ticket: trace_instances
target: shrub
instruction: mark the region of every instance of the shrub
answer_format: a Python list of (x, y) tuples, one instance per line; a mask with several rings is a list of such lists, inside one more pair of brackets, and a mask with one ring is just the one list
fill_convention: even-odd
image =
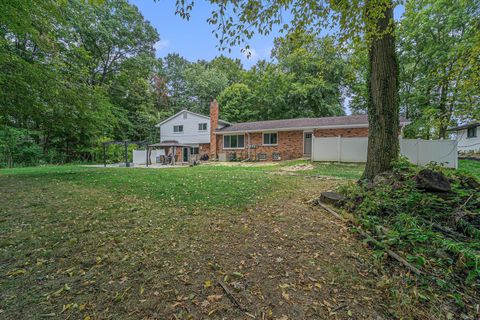
[(427, 192), (418, 188), (414, 177), (420, 169), (400, 159), (391, 172), (384, 175), (385, 179), (370, 183), (362, 182), (341, 187), (339, 191), (347, 197), (345, 209), (352, 212), (357, 224), (371, 233), (389, 247), (405, 254), (407, 260), (444, 282), (455, 286), (455, 283), (477, 289), (480, 285), (480, 191), (477, 180), (471, 175), (432, 164), (430, 168), (443, 174), (449, 179), (452, 185), (452, 191), (447, 193)]
[(35, 142), (34, 137), (36, 136), (36, 132), (25, 129), (20, 129), (8, 126), (4, 126), (0, 128), (0, 167), (31, 166), (38, 165), (41, 161), (43, 157), (43, 149)]

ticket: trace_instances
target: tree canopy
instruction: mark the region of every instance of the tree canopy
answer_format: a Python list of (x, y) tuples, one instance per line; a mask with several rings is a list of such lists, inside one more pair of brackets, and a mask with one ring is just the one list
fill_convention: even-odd
[[(44, 162), (93, 161), (101, 141), (121, 139), (157, 141), (158, 133), (153, 126), (163, 119), (183, 109), (208, 114), (210, 101), (215, 97), (219, 100), (222, 118), (232, 122), (343, 115), (347, 105), (351, 112), (371, 113), (371, 43), (396, 28), (396, 50), (398, 57), (398, 102), (392, 103), (394, 113), (399, 110), (414, 122), (405, 131), (408, 137), (438, 138), (446, 136), (446, 128), (453, 124), (479, 119), (480, 32), (478, 27), (479, 1), (426, 0), (405, 2), (405, 14), (397, 23), (388, 18), (382, 32), (375, 22), (394, 6), (389, 1), (367, 2), (276, 1), (268, 4), (256, 1), (226, 1), (213, 3), (218, 7), (209, 20), (219, 38), (219, 47), (227, 49), (249, 39), (254, 32), (269, 33), (275, 24), (285, 31), (285, 35), (275, 38), (270, 60), (261, 60), (249, 69), (244, 68), (240, 60), (220, 55), (210, 60), (189, 61), (176, 52), (156, 59), (154, 45), (161, 37), (136, 7), (123, 0), (87, 1), (77, 0), (61, 1), (5, 0), (0, 3), (0, 84), (0, 165), (30, 165)], [(178, 1), (178, 12), (188, 19), (190, 9), (186, 2)], [(319, 35), (319, 31), (331, 28), (331, 36)], [(287, 11), (288, 22), (282, 18)]]

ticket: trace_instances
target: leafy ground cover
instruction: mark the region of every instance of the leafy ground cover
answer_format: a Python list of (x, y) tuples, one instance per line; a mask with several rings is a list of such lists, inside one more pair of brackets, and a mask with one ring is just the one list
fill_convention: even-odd
[[(389, 248), (398, 252), (423, 272), (423, 276), (404, 279), (409, 285), (415, 287), (421, 300), (430, 302), (433, 308), (430, 313), (438, 315), (445, 314), (457, 317), (472, 319), (478, 317), (480, 286), (480, 215), (480, 182), (475, 181), (476, 164), (462, 161), (461, 165), (462, 169), (457, 171), (438, 167), (431, 167), (434, 171), (445, 175), (451, 183), (452, 190), (448, 192), (434, 192), (422, 189), (415, 180), (420, 169), (411, 165), (404, 161), (400, 161), (392, 172), (387, 173), (372, 183), (343, 185), (340, 189), (347, 198), (344, 208), (353, 215), (353, 221), (380, 241), (382, 248), (378, 248), (377, 255), (380, 260), (385, 259), (384, 249)], [(456, 307), (448, 306), (451, 301)]]
[[(356, 239), (347, 226), (338, 223), (323, 211), (305, 203), (322, 192), (349, 181), (342, 178), (346, 165), (323, 164), (294, 176), (269, 174), (289, 164), (282, 163), (276, 167), (238, 167), (202, 166), (191, 168), (159, 169), (92, 168), (77, 166), (67, 166), (0, 170), (0, 318), (10, 319), (35, 318), (74, 319), (181, 319), (202, 318), (255, 319), (384, 318), (412, 316), (424, 319), (430, 318), (430, 307), (414, 293), (415, 286), (404, 287), (403, 278), (391, 276), (405, 274), (404, 269), (384, 269), (380, 260), (372, 258), (368, 245)], [(224, 282), (244, 309), (234, 305), (218, 282)], [(313, 179), (308, 175), (334, 176), (341, 180)], [(412, 297), (405, 304), (404, 297)]]

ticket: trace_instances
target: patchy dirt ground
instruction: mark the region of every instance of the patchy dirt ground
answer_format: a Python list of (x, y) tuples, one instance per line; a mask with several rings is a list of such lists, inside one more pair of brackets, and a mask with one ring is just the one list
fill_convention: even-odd
[[(286, 186), (270, 194), (268, 198), (240, 210), (194, 210), (183, 208), (167, 208), (148, 196), (120, 195), (102, 189), (99, 183), (87, 186), (70, 183), (62, 175), (62, 180), (55, 178), (47, 184), (35, 178), (23, 179), (3, 179), (0, 188), (3, 198), (0, 208), (3, 234), (1, 238), (0, 318), (10, 319), (35, 318), (72, 319), (390, 319), (402, 308), (410, 309), (392, 295), (392, 280), (386, 276), (372, 257), (372, 252), (343, 225), (317, 207), (308, 206), (307, 201), (343, 182), (299, 177), (278, 177), (275, 181)], [(428, 314), (416, 309), (413, 313), (420, 319), (428, 319)]]
[[(216, 304), (205, 303), (203, 299), (209, 302), (208, 295), (199, 298), (201, 312), (204, 305), (208, 312), (218, 313), (219, 317), (242, 319), (250, 317), (260, 319), (291, 319), (344, 318), (353, 317), (363, 319), (369, 318), (374, 319), (383, 318), (384, 312), (381, 291), (375, 288), (377, 281), (368, 262), (361, 257), (364, 252), (362, 245), (352, 238), (346, 227), (339, 224), (323, 212), (304, 204), (311, 194), (305, 194), (301, 197), (295, 196), (251, 209), (232, 221), (217, 221), (212, 227), (214, 231), (232, 235), (229, 240), (211, 244), (211, 254), (208, 259), (208, 264), (214, 266), (214, 270), (210, 271), (206, 279), (222, 279), (229, 285), (239, 303), (245, 310), (233, 306), (220, 286), (214, 287), (214, 294), (226, 297)], [(329, 189), (332, 185), (324, 184), (322, 188)], [(194, 310), (199, 311), (195, 306), (189, 306)]]
[(312, 170), (314, 169), (314, 165), (309, 163), (307, 164), (300, 164), (289, 166), (282, 167), (281, 170), (284, 171), (291, 172), (308, 170)]

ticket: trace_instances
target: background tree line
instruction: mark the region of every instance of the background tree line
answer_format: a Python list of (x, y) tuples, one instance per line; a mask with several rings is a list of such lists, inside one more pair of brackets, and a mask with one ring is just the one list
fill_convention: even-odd
[[(141, 140), (156, 141), (158, 137), (154, 124), (182, 109), (208, 114), (209, 101), (216, 97), (220, 102), (222, 119), (234, 122), (288, 118), (344, 115), (346, 104), (354, 114), (365, 112), (367, 92), (367, 52), (361, 43), (353, 42), (345, 47), (332, 37), (317, 37), (298, 30), (275, 40), (271, 61), (262, 60), (246, 71), (240, 61), (221, 56), (209, 61), (189, 61), (175, 53), (160, 59), (155, 58), (154, 46), (160, 36), (135, 7), (124, 0), (106, 1), (96, 4), (79, 0), (62, 1), (6, 0), (0, 4), (2, 15), (0, 22), (0, 166), (95, 160), (100, 142), (108, 140)], [(400, 110), (414, 122), (406, 132), (411, 137), (446, 137), (446, 127), (458, 121), (467, 121), (479, 118), (479, 61), (480, 47), (478, 1), (412, 1), (406, 3), (404, 18), (398, 23), (397, 32), (400, 73)]]

